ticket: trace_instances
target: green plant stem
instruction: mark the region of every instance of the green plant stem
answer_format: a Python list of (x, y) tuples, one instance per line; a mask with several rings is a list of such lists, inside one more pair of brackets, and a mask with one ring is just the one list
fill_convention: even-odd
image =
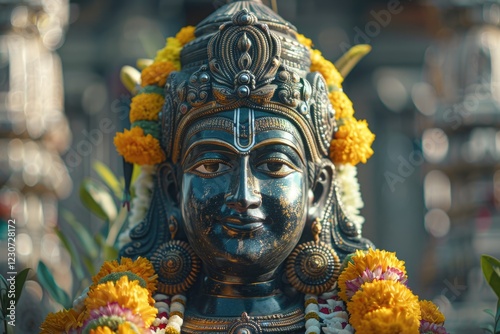
[(497, 310), (495, 319), (494, 330), (494, 334), (500, 334), (500, 298), (497, 303)]

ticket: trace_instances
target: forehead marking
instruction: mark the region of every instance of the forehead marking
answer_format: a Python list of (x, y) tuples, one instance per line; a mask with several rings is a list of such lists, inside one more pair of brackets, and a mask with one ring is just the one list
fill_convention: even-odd
[(245, 109), (249, 112), (245, 115), (239, 107), (233, 111), (234, 113), (234, 120), (233, 124), (234, 128), (233, 132), (234, 134), (234, 146), (240, 151), (244, 153), (250, 151), (255, 144), (255, 117), (253, 109)]
[[(255, 134), (266, 131), (275, 130), (279, 130), (287, 132), (294, 136), (299, 143), (301, 140), (301, 136), (295, 127), (291, 123), (284, 119), (276, 117), (268, 117), (270, 116), (254, 119), (253, 133)], [(223, 131), (228, 133), (234, 135), (236, 127), (234, 121), (223, 117), (214, 117), (210, 118), (204, 119), (192, 126), (186, 134), (186, 140), (187, 140), (198, 133), (205, 130), (210, 130)], [(248, 134), (248, 130), (246, 128), (241, 134), (243, 137)]]

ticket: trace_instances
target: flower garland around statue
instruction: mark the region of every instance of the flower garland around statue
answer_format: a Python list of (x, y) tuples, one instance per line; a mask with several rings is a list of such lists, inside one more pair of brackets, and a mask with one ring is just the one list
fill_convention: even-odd
[[(344, 262), (343, 270), (332, 291), (317, 296), (309, 294), (305, 295), (305, 318), (306, 334), (321, 333), (331, 334), (366, 333), (405, 334), (447, 334), (443, 325), (445, 320), (444, 316), (432, 302), (418, 299), (406, 285), (407, 279), (404, 263), (396, 258), (395, 253), (371, 249), (366, 252), (358, 251)], [(93, 277), (93, 284), (83, 296), (75, 301), (73, 308), (48, 315), (41, 327), (41, 334), (74, 334), (108, 334), (115, 333), (122, 334), (137, 333), (180, 334), (187, 298), (182, 295), (168, 296), (156, 293), (157, 276), (150, 261), (141, 257), (134, 261), (123, 257), (120, 262), (116, 261), (105, 262), (97, 275)]]
[[(376, 250), (365, 252), (359, 251), (347, 258), (337, 282), (331, 291), (318, 296), (309, 294), (305, 296), (305, 334), (326, 334), (369, 333), (427, 333), (446, 334), (443, 315), (431, 301), (420, 301), (406, 286), (406, 272), (402, 261), (397, 260), (394, 253)], [(187, 299), (182, 295), (169, 296), (155, 293), (157, 276), (150, 262), (142, 258), (134, 260), (123, 258), (119, 261), (106, 262), (93, 280), (94, 284), (76, 301), (72, 309), (49, 314), (41, 327), (41, 333), (88, 333), (92, 334), (117, 333), (155, 333), (180, 334)], [(166, 46), (158, 52), (154, 61), (139, 61), (138, 65), (142, 70), (139, 87), (129, 81), (129, 89), (138, 93), (132, 98), (130, 114), (131, 129), (117, 134), (114, 141), (117, 151), (129, 163), (141, 166), (141, 173), (135, 184), (136, 191), (127, 233), (144, 218), (150, 203), (155, 166), (166, 158), (160, 146), (158, 116), (164, 104), (163, 88), (169, 74), (180, 69), (180, 51), (185, 44), (194, 39), (194, 27), (189, 26), (180, 30), (176, 36), (167, 39)], [(322, 74), (329, 88), (329, 98), (336, 113), (336, 118), (339, 128), (331, 142), (330, 156), (337, 169), (337, 183), (340, 188), (340, 199), (343, 210), (359, 227), (364, 221), (358, 210), (363, 206), (356, 174), (356, 165), (361, 162), (365, 163), (373, 153), (371, 146), (375, 137), (368, 128), (367, 121), (355, 119), (352, 103), (342, 89), (343, 78), (333, 64), (324, 58), (318, 50), (312, 49), (312, 41), (298, 34), (297, 39), (311, 50), (311, 72), (316, 71)], [(124, 236), (120, 242), (128, 242), (128, 237)]]

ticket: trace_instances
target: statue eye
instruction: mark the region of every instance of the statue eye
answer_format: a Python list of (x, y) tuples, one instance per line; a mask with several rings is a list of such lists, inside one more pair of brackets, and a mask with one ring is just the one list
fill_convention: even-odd
[(226, 164), (221, 162), (215, 161), (206, 161), (208, 162), (203, 162), (197, 165), (192, 171), (196, 172), (202, 176), (216, 176), (213, 174), (219, 174), (224, 172), (230, 169), (230, 167)]
[(286, 176), (295, 171), (297, 171), (297, 169), (289, 163), (284, 161), (280, 159), (274, 159), (266, 161), (261, 163), (257, 166), (257, 170), (264, 172), (272, 176), (277, 177), (282, 177)]

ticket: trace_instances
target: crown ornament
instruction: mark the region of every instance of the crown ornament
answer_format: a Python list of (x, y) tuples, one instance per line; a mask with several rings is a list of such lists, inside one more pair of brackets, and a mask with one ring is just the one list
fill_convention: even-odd
[[(295, 39), (296, 33), (290, 25), (283, 22), (280, 29), (270, 29), (269, 25), (261, 22), (255, 13), (250, 12), (248, 8), (242, 8), (234, 13), (230, 21), (220, 25), (218, 31), (209, 34), (210, 38), (203, 35), (186, 45), (186, 56), (181, 55), (183, 71), (171, 73), (166, 85), (167, 102), (162, 114), (164, 128), (162, 146), (174, 163), (178, 160), (180, 152), (180, 143), (189, 125), (199, 119), (223, 111), (244, 107), (261, 110), (287, 117), (301, 130), (314, 161), (318, 161), (327, 154), (330, 139), (336, 128), (334, 114), (331, 104), (326, 102), (326, 84), (321, 76), (316, 73), (307, 74), (303, 69), (310, 68), (310, 51)], [(197, 54), (206, 52), (205, 63), (195, 62), (198, 67), (186, 62), (193, 61), (192, 53)], [(277, 27), (279, 23), (273, 22), (273, 27)]]
[[(334, 65), (322, 57), (319, 51), (312, 49), (310, 40), (297, 33), (296, 28), (258, 1), (241, 0), (232, 2), (213, 13), (196, 27), (183, 28), (175, 38), (168, 38), (166, 47), (159, 51), (154, 62), (138, 61), (143, 68), (142, 74), (130, 67), (122, 69), (122, 79), (129, 89), (139, 93), (132, 101), (131, 115), (138, 115), (144, 118), (134, 117), (131, 131), (117, 135), (116, 145), (119, 152), (128, 163), (147, 164), (154, 165), (166, 160), (177, 162), (180, 154), (180, 143), (190, 125), (203, 118), (212, 116), (217, 113), (242, 107), (261, 110), (287, 118), (299, 129), (310, 154), (311, 160), (317, 162), (329, 156), (335, 164), (355, 164), (366, 161), (373, 152), (370, 147), (374, 137), (368, 129), (366, 122), (356, 120), (353, 116), (352, 104), (343, 91), (341, 85), (343, 78), (350, 70), (370, 49), (366, 46), (357, 46), (348, 52)], [(140, 113), (134, 112), (134, 100), (139, 100)], [(163, 101), (163, 107), (157, 107)]]

